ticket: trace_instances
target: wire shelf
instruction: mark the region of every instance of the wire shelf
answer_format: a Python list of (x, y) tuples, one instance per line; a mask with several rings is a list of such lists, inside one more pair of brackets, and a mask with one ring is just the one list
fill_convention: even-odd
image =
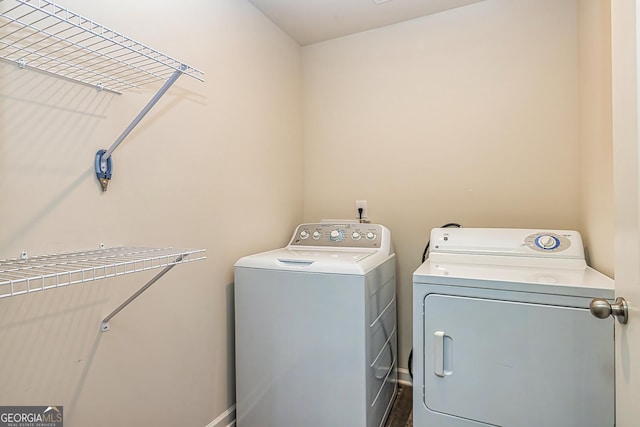
[(51, 1), (47, 0), (0, 0), (0, 58), (14, 62), (23, 67), (29, 67), (102, 89), (118, 93), (130, 89), (141, 89), (159, 81), (166, 81), (176, 70), (202, 81), (204, 73), (177, 60)]
[(18, 258), (14, 259), (0, 260), (0, 298), (4, 298), (19, 295), (75, 284), (82, 283), (195, 261), (206, 259), (203, 249), (154, 248), (140, 247), (117, 247), (95, 250), (29, 257), (25, 259)]

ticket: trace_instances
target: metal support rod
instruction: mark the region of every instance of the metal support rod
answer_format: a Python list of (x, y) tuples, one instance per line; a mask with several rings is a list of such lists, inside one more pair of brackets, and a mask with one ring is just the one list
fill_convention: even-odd
[(167, 266), (135, 293), (114, 310), (102, 320), (101, 325), (101, 331), (105, 332), (109, 330), (109, 321), (135, 299), (151, 286), (178, 263), (184, 259), (189, 254), (182, 254), (176, 258), (173, 264)]
[(166, 92), (176, 81), (187, 67), (185, 64), (181, 64), (180, 70), (176, 70), (160, 89), (147, 104), (143, 109), (134, 119), (131, 123), (123, 132), (106, 152), (102, 155), (102, 161), (105, 162), (110, 157), (112, 153), (153, 107)]

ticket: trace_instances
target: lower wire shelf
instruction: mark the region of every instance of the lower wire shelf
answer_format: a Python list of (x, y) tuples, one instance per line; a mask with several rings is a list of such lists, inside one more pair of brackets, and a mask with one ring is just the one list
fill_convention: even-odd
[(113, 277), (190, 262), (206, 259), (203, 249), (158, 248), (140, 247), (115, 247), (94, 250), (28, 257), (24, 256), (20, 258), (0, 260), (0, 299), (55, 288)]

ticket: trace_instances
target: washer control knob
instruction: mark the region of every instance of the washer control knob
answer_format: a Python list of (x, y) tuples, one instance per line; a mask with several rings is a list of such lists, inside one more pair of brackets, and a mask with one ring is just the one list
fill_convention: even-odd
[(376, 237), (375, 233), (371, 232), (367, 232), (366, 237), (369, 240), (374, 240)]
[(361, 238), (361, 234), (359, 232), (355, 231), (352, 234), (352, 239), (355, 240), (359, 240)]
[(314, 231), (312, 235), (315, 240), (317, 240), (321, 237), (321, 233), (320, 232), (316, 230), (317, 231)]
[(300, 238), (303, 239), (303, 240), (308, 238), (309, 237), (309, 233), (305, 230), (302, 230), (300, 233)]
[(332, 230), (330, 234), (330, 240), (338, 242), (343, 240), (344, 238), (344, 232), (345, 231), (336, 229), (337, 230)]

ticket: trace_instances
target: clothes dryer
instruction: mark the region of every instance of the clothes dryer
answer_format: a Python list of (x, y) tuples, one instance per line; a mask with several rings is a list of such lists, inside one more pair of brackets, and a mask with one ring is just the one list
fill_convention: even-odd
[(314, 223), (299, 225), (287, 247), (242, 258), (235, 265), (236, 412), (237, 427), (325, 427), (329, 426), (370, 427), (382, 426), (391, 408), (396, 391), (396, 361), (397, 357), (395, 256), (389, 230), (381, 225), (353, 223), (338, 224)]
[(604, 298), (612, 302), (614, 295), (613, 281), (585, 264), (583, 244), (579, 232), (517, 229), (438, 228), (431, 231), (431, 255), (413, 274), (414, 422), (415, 427), (473, 427), (488, 426), (521, 427), (558, 426), (602, 427), (615, 425), (614, 398), (614, 326), (612, 318), (601, 320), (590, 315), (589, 305), (592, 298)]

